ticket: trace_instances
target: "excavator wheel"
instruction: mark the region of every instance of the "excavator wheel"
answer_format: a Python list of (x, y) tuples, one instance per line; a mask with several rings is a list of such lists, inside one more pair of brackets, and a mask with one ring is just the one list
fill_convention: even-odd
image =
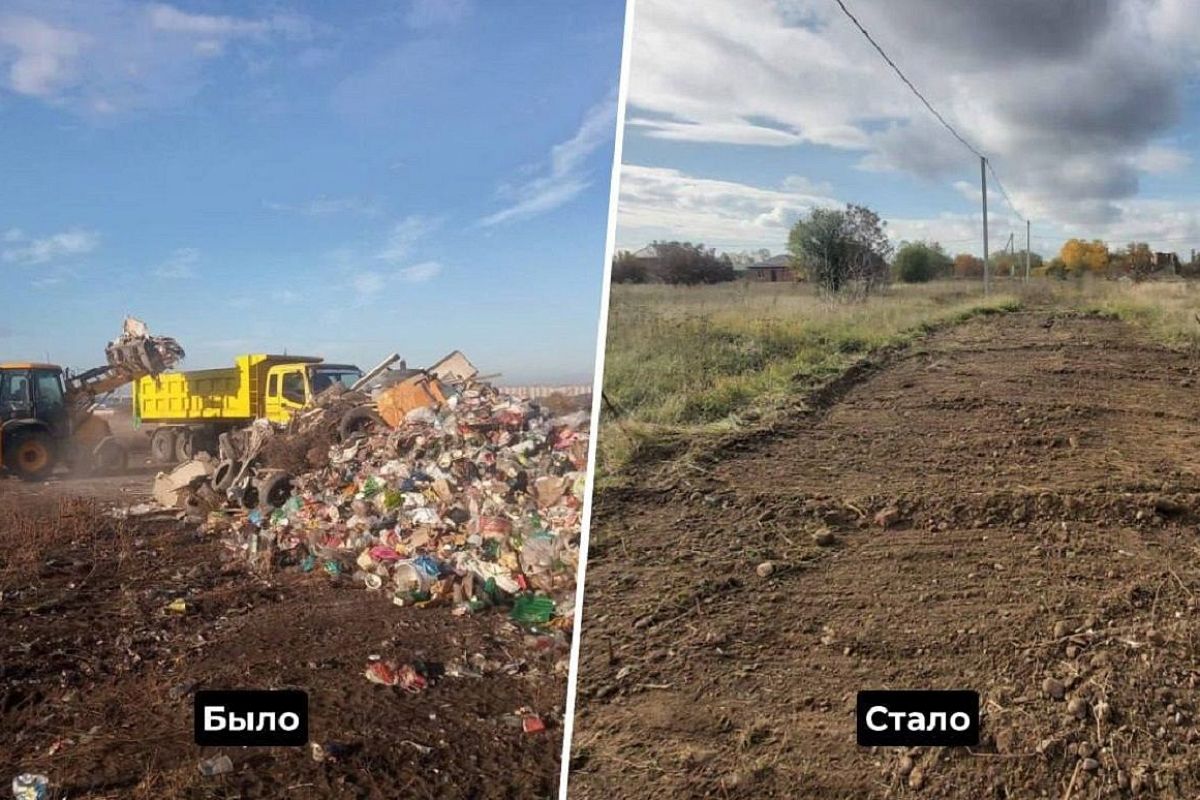
[(54, 444), (49, 434), (43, 431), (32, 430), (16, 432), (4, 447), (4, 451), (6, 466), (22, 479), (29, 481), (43, 480), (52, 473), (56, 459)]
[(169, 427), (158, 427), (151, 436), (150, 449), (152, 458), (156, 463), (165, 464), (175, 463), (176, 440), (176, 431)]

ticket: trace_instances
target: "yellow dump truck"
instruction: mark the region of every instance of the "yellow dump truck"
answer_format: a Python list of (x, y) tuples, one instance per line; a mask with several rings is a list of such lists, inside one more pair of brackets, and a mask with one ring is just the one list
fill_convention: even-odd
[(314, 398), (338, 381), (348, 388), (362, 377), (362, 371), (354, 365), (327, 364), (321, 358), (284, 355), (248, 354), (237, 357), (232, 368), (170, 372), (138, 380), (133, 386), (133, 411), (137, 424), (154, 426), (150, 444), (152, 459), (159, 463), (172, 463), (188, 459), (201, 450), (215, 451), (218, 436), (223, 432), (242, 427), (260, 417), (284, 425), (293, 414), (310, 406)]

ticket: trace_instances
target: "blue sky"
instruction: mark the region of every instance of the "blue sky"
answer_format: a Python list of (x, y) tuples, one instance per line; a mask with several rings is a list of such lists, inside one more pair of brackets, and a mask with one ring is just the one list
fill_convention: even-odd
[[(979, 161), (921, 105), (832, 0), (712, 0), (689, 10), (667, 0), (639, 0), (634, 22), (617, 238), (618, 249), (634, 249), (654, 239), (688, 239), (729, 251), (763, 248), (781, 252), (794, 220), (816, 206), (864, 203), (887, 219), (894, 239), (937, 239), (953, 252), (981, 252)], [(987, 154), (1013, 201), (1011, 207), (992, 182), (989, 193), (990, 247), (998, 250), (1014, 232), (1018, 249), (1024, 245), (1024, 216), (1032, 219), (1035, 250), (1053, 254), (1067, 237), (1103, 238), (1116, 248), (1134, 239), (1185, 255), (1200, 245), (1200, 206), (1197, 202), (1200, 50), (1200, 5), (1186, 0), (888, 0), (849, 0), (845, 3), (927, 97), (972, 145)]]
[(226, 364), (239, 352), (284, 350), (370, 365), (393, 350), (421, 366), (458, 347), (486, 372), (501, 372), (504, 382), (591, 381), (599, 309), (623, 17), (621, 2), (425, 0), (336, 4), (313, 2), (0, 2), (0, 259), (6, 309), (0, 320), (0, 354), (45, 359), (81, 369), (96, 365), (127, 312), (183, 343), (192, 369)]

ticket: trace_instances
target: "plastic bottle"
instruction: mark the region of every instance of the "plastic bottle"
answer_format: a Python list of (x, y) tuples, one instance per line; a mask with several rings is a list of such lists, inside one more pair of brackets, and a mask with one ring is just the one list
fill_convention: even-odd
[(13, 778), (12, 789), (14, 800), (47, 800), (49, 783), (47, 777), (43, 775), (30, 773), (23, 773)]
[(543, 624), (548, 622), (554, 614), (555, 604), (554, 599), (540, 595), (532, 595), (526, 594), (516, 598), (510, 616), (513, 620), (526, 625)]

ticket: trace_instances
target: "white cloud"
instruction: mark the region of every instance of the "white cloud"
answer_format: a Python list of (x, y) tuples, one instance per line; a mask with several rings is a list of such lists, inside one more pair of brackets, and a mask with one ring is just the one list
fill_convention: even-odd
[(205, 57), (211, 57), (221, 55), (224, 51), (224, 42), (214, 39), (205, 39), (197, 42), (193, 47), (194, 52), (198, 55)]
[(155, 277), (162, 279), (189, 279), (196, 276), (195, 268), (200, 256), (199, 251), (193, 248), (178, 248), (168, 258), (153, 268), (152, 272)]
[(8, 231), (4, 240), (12, 246), (0, 251), (0, 257), (4, 262), (32, 265), (38, 265), (87, 254), (93, 251), (98, 247), (100, 239), (96, 232), (77, 228), (53, 234), (44, 238), (30, 239), (16, 229)]
[(405, 16), (406, 24), (415, 29), (426, 29), (439, 26), (457, 24), (472, 10), (470, 0), (410, 0), (409, 9)]
[(321, 196), (298, 204), (273, 201), (264, 201), (264, 207), (273, 211), (298, 213), (307, 216), (314, 217), (331, 216), (341, 214), (355, 214), (370, 218), (379, 216), (382, 212), (382, 208), (376, 200), (352, 196), (338, 197)]
[(1148, 145), (1146, 149), (1134, 156), (1132, 160), (1133, 165), (1139, 170), (1154, 174), (1168, 173), (1184, 169), (1189, 166), (1192, 160), (1188, 154), (1177, 148), (1161, 145)]
[(395, 289), (401, 283), (413, 284), (427, 282), (441, 274), (444, 266), (437, 260), (428, 260), (412, 263), (411, 257), (416, 250), (428, 249), (422, 241), (442, 224), (440, 219), (415, 214), (397, 220), (389, 229), (382, 243), (374, 249), (355, 247), (342, 247), (327, 252), (325, 256), (345, 278), (354, 292), (357, 305), (365, 305), (389, 289)]
[[(763, 187), (735, 181), (699, 177), (672, 169), (626, 165), (622, 167), (617, 237), (618, 249), (635, 250), (654, 240), (674, 240), (698, 242), (727, 252), (765, 248), (777, 253), (785, 250), (791, 225), (814, 208), (843, 207), (844, 203), (826, 182), (815, 183), (802, 176), (788, 176), (776, 187)], [(981, 252), (981, 214), (945, 214), (926, 218), (886, 217), (887, 231), (892, 241), (915, 240), (940, 241), (952, 252)], [(1023, 241), (1024, 225), (1008, 213), (990, 213), (991, 249), (999, 249), (1012, 231)]]
[(181, 33), (197, 34), (209, 37), (221, 37), (262, 34), (271, 29), (272, 25), (271, 21), (243, 19), (227, 16), (218, 16), (189, 13), (165, 4), (151, 4), (147, 10), (151, 26), (157, 30)]
[[(1179, 171), (1191, 162), (1185, 153), (1157, 142), (1180, 120), (1181, 97), (1200, 65), (1200, 4), (1179, 0), (1010, 0), (1004, 3), (909, 0), (852, 4), (855, 13), (929, 99), (970, 142), (989, 155), (1018, 207), (1026, 214), (1063, 224), (1103, 225), (1115, 223), (1139, 189), (1139, 174)], [(896, 171), (938, 180), (972, 174), (978, 163), (926, 110), (836, 7), (826, 0), (710, 0), (702, 4), (641, 0), (632, 44), (628, 112), (630, 129), (652, 138), (749, 146), (820, 145), (862, 153), (862, 169)]]
[(0, 17), (0, 52), (8, 49), (8, 86), (15, 93), (33, 96), (48, 96), (73, 77), (77, 58), (88, 42), (89, 37), (71, 30), (53, 26), (33, 17)]
[(616, 90), (587, 111), (579, 128), (571, 138), (554, 146), (542, 170), (545, 174), (519, 185), (502, 187), (500, 195), (512, 202), (507, 207), (484, 218), (480, 224), (487, 226), (530, 218), (557, 208), (568, 203), (591, 185), (594, 177), (586, 169), (588, 158), (613, 138), (616, 115)]
[(815, 207), (841, 206), (841, 202), (830, 196), (827, 184), (814, 184), (799, 176), (787, 177), (779, 188), (764, 188), (734, 181), (698, 177), (673, 169), (624, 165), (621, 172), (621, 191), (618, 208), (618, 246), (623, 249), (635, 249), (654, 240), (676, 240), (698, 242), (724, 249), (735, 250), (765, 247), (777, 252), (785, 246), (789, 227), (805, 212)]
[(375, 258), (393, 264), (404, 261), (418, 242), (440, 226), (440, 220), (420, 215), (410, 215), (394, 223), (388, 234), (385, 244), (376, 252)]
[(397, 274), (400, 280), (412, 283), (417, 283), (426, 282), (432, 279), (441, 273), (443, 268), (440, 263), (433, 261), (426, 261), (399, 270)]
[(129, 110), (177, 104), (194, 94), (204, 83), (206, 65), (225, 54), (231, 42), (240, 42), (261, 52), (281, 42), (303, 40), (311, 36), (311, 26), (304, 18), (285, 14), (257, 18), (195, 14), (161, 3), (147, 5), (131, 0), (90, 0), (86, 3), (48, 3), (35, 0), (8, 0), (0, 14), (0, 87), (85, 116), (107, 116)]
[(382, 274), (372, 271), (362, 271), (352, 275), (350, 280), (351, 286), (361, 302), (372, 298), (382, 292), (385, 287), (385, 279)]
[(699, 123), (691, 121), (676, 121), (641, 118), (627, 119), (627, 125), (646, 129), (651, 137), (674, 141), (711, 142), (740, 145), (784, 146), (801, 144), (805, 141), (804, 137), (794, 132), (750, 123), (744, 121)]
[(3, 236), (1, 237), (4, 242), (17, 242), (23, 240), (25, 237), (23, 231), (18, 228), (10, 228), (4, 232)]

